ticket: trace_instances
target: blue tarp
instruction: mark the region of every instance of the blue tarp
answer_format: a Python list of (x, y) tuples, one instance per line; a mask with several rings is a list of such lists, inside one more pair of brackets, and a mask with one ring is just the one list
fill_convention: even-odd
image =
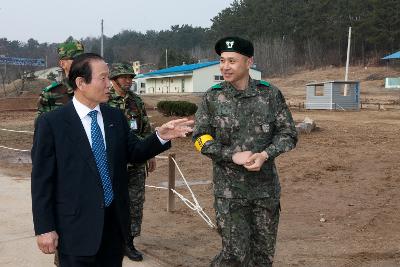
[(400, 59), (400, 51), (397, 52), (392, 54), (391, 54), (382, 58), (383, 59)]

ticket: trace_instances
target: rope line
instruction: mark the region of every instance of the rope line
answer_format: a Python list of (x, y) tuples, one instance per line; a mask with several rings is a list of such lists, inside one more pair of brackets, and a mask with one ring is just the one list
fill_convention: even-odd
[[(171, 191), (179, 197), (184, 203), (186, 205), (192, 210), (197, 212), (202, 219), (212, 228), (215, 228), (215, 225), (200, 205), (197, 199), (181, 170), (176, 161), (173, 157), (171, 157), (183, 180), (191, 195), (193, 202), (186, 198), (181, 194), (176, 191), (175, 189), (171, 189)], [(5, 131), (20, 133), (26, 133), (33, 134), (33, 132), (31, 131), (23, 131), (0, 128), (0, 130)], [(12, 148), (0, 145), (0, 148), (2, 148), (15, 151), (24, 152), (30, 152), (30, 150), (27, 150)], [(168, 188), (164, 187), (153, 186), (149, 185), (145, 185), (146, 187), (158, 189), (164, 189), (168, 190)], [(161, 159), (169, 159), (169, 157), (165, 156), (156, 156), (156, 158)]]
[(2, 148), (15, 151), (24, 152), (29, 152), (32, 150), (27, 150), (12, 148), (4, 146), (1, 146), (0, 144), (0, 148)]
[[(192, 210), (197, 212), (202, 219), (212, 228), (215, 228), (215, 225), (209, 217), (202, 208), (199, 203), (197, 199), (183, 174), (175, 159), (172, 156), (172, 159), (180, 174), (186, 186), (189, 190), (191, 194), (193, 202), (192, 202), (179, 193), (174, 189), (170, 190), (179, 197), (184, 203), (186, 205)], [(164, 189), (168, 190), (168, 188), (155, 186), (146, 185), (146, 187), (154, 188), (159, 189)]]
[(34, 134), (34, 132), (30, 131), (16, 130), (1, 128), (0, 129), (2, 131), (14, 132), (19, 133), (25, 133)]
[(157, 156), (154, 158), (163, 159), (167, 159), (170, 157), (164, 156)]

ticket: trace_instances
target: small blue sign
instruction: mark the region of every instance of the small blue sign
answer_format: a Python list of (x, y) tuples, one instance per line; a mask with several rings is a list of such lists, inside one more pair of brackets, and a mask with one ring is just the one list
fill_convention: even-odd
[(43, 59), (37, 59), (25, 58), (7, 57), (0, 57), (0, 64), (16, 65), (20, 65), (39, 66), (45, 66), (45, 60)]

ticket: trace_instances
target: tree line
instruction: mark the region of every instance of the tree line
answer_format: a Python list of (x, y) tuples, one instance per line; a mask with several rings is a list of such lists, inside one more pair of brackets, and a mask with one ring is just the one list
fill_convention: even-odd
[[(253, 40), (256, 49), (255, 60), (257, 67), (266, 75), (287, 74), (297, 67), (312, 68), (329, 65), (344, 65), (346, 57), (348, 27), (352, 26), (351, 63), (365, 65), (379, 62), (379, 58), (388, 53), (397, 51), (400, 47), (400, 1), (396, 0), (267, 0), (236, 0), (227, 8), (221, 11), (214, 17), (210, 28), (194, 27), (190, 25), (173, 25), (169, 30), (140, 32), (134, 30), (125, 30), (104, 40), (104, 56), (107, 62), (134, 61), (138, 60), (149, 69), (165, 68), (166, 49), (168, 54), (168, 65), (173, 66), (205, 59), (211, 60), (218, 59), (213, 49), (215, 41), (224, 36), (235, 35)], [(2, 38), (0, 42), (0, 55), (39, 58), (47, 57), (48, 66), (57, 66), (56, 44), (40, 43), (30, 38), (27, 43), (12, 41)], [(87, 52), (100, 52), (100, 38), (86, 38), (82, 40)], [(21, 67), (10, 67), (12, 69), (21, 71)]]

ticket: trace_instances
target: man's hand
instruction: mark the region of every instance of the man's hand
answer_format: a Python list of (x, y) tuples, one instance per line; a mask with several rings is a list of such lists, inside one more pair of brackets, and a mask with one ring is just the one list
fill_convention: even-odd
[(188, 120), (187, 118), (183, 118), (183, 119), (172, 120), (166, 123), (161, 126), (156, 128), (156, 132), (157, 131), (160, 138), (164, 140), (170, 140), (175, 139), (181, 137), (186, 137), (186, 135), (194, 130), (190, 127), (193, 126), (194, 122), (193, 120)]
[(247, 161), (243, 166), (249, 171), (260, 171), (261, 168), (263, 164), (268, 158), (268, 154), (264, 151), (260, 153), (255, 153), (249, 157)]
[(156, 160), (157, 159), (153, 158), (149, 160), (148, 161), (148, 172), (153, 172), (156, 168)]
[(233, 162), (238, 165), (243, 165), (247, 163), (249, 158), (253, 153), (250, 151), (245, 151), (241, 152), (236, 152), (232, 157)]
[(58, 245), (58, 235), (55, 231), (51, 231), (53, 232), (50, 232), (43, 234), (37, 236), (37, 243), (39, 248), (43, 253), (47, 254), (51, 254), (55, 253), (56, 249)]

